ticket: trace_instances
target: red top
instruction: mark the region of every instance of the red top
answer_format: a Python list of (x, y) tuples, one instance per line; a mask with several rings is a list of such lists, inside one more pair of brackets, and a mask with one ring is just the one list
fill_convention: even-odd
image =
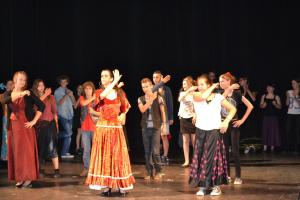
[(116, 98), (111, 100), (107, 98), (105, 98), (101, 101), (99, 102), (99, 99), (100, 95), (103, 91), (103, 89), (99, 89), (95, 91), (96, 98), (99, 103), (98, 104), (97, 111), (101, 113), (100, 119), (114, 122), (118, 122), (118, 117), (121, 113), (125, 113), (130, 107), (130, 105), (126, 97), (126, 95), (124, 91), (122, 90), (119, 91)]
[(47, 97), (43, 100), (44, 105), (45, 103), (45, 108), (43, 113), (42, 114), (42, 115), (39, 120), (51, 121), (53, 120), (55, 115), (57, 115), (57, 110), (55, 97), (52, 95), (51, 95)]
[[(94, 121), (93, 121), (91, 116), (89, 112), (89, 108), (91, 107), (91, 103), (90, 102), (87, 106), (87, 112), (86, 116), (83, 121), (82, 120), (81, 127), (82, 131), (94, 131), (96, 127)], [(80, 96), (79, 101), (80, 101), (80, 105), (82, 104), (84, 100), (85, 100), (83, 96)]]

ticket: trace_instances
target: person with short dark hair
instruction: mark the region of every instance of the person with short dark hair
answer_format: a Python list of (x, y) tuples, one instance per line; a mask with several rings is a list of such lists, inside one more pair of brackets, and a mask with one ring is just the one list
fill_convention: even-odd
[[(168, 153), (169, 151), (169, 144), (168, 137), (170, 134), (170, 124), (171, 126), (174, 122), (173, 115), (173, 98), (171, 90), (168, 86), (164, 85), (161, 87), (159, 87), (158, 92), (159, 95), (162, 96), (165, 104), (166, 110), (165, 115), (166, 113), (167, 122), (166, 127), (167, 131), (165, 132), (161, 132), (161, 137), (163, 145), (163, 150), (162, 163), (166, 165), (170, 164), (169, 163)], [(163, 80), (163, 76), (161, 72), (162, 71), (156, 70), (158, 71), (154, 71), (153, 76), (153, 81), (155, 85), (159, 85)]]
[[(145, 95), (138, 98), (138, 105), (139, 109), (142, 114), (141, 123), (143, 143), (144, 147), (145, 161), (146, 165), (147, 175), (144, 179), (149, 180), (152, 178), (157, 179), (161, 178), (160, 153), (160, 138), (161, 132), (166, 131), (166, 122), (165, 109), (162, 97), (158, 96), (156, 92), (152, 93), (153, 86), (152, 82), (149, 78), (145, 78), (141, 80), (141, 86), (143, 91)], [(155, 170), (155, 176), (154, 173), (154, 168)], [(153, 166), (152, 164), (151, 160), (153, 162)]]
[(71, 142), (71, 137), (73, 133), (72, 126), (73, 128), (73, 117), (74, 115), (73, 106), (75, 103), (75, 98), (72, 91), (66, 87), (69, 83), (69, 79), (68, 77), (63, 75), (64, 76), (59, 76), (58, 80), (60, 85), (60, 87), (55, 90), (54, 95), (56, 100), (58, 113), (58, 117), (59, 123), (61, 127), (58, 136), (61, 141), (62, 141), (61, 156), (63, 158), (73, 157), (74, 156), (69, 153), (69, 150)]

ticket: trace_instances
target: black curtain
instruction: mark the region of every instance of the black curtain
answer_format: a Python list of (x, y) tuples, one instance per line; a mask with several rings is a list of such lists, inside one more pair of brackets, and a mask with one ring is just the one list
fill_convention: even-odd
[[(56, 79), (57, 75), (65, 74), (71, 77), (71, 88), (75, 89), (78, 84), (91, 80), (98, 85), (101, 68), (119, 68), (124, 76), (125, 90), (133, 107), (128, 118), (128, 132), (132, 150), (137, 151), (142, 151), (139, 122), (140, 116), (136, 105), (138, 96), (142, 95), (139, 81), (144, 77), (151, 77), (153, 71), (159, 69), (165, 74), (171, 74), (173, 78), (170, 84), (175, 100), (183, 77), (189, 75), (197, 76), (212, 69), (220, 73), (230, 71), (237, 76), (245, 75), (249, 77), (252, 88), (263, 91), (267, 81), (272, 80), (278, 83), (278, 91), (282, 93), (289, 88), (289, 81), (291, 77), (299, 75), (299, 21), (299, 6), (292, 1), (274, 0), (231, 1), (205, 0), (183, 1), (179, 0), (147, 1), (132, 0), (128, 1), (96, 1), (62, 0), (58, 1), (48, 0), (12, 0), (0, 2), (0, 82), (4, 82), (12, 77), (13, 72), (21, 69), (27, 71), (31, 82), (36, 78), (43, 78), (50, 87), (57, 88)], [(178, 120), (172, 130), (174, 137), (178, 134)], [(171, 147), (176, 149), (176, 138)], [(179, 105), (175, 103), (175, 116)]]

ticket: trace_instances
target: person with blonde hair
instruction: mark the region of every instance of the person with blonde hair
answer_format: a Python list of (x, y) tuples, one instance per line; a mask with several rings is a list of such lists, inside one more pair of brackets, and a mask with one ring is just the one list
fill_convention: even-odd
[(182, 88), (179, 94), (178, 100), (180, 103), (178, 115), (180, 120), (180, 133), (182, 134), (183, 142), (183, 149), (185, 162), (182, 165), (182, 167), (188, 167), (189, 165), (189, 159), (190, 139), (191, 137), (193, 149), (194, 148), (195, 140), (195, 136), (196, 128), (194, 124), (196, 118), (194, 109), (193, 104), (193, 95), (194, 91), (198, 88), (194, 85), (194, 81), (192, 77), (188, 76), (183, 79), (182, 84)]
[[(8, 176), (9, 180), (16, 180), (17, 182), (16, 187), (20, 188), (23, 187), (31, 187), (34, 180), (38, 179), (39, 175), (38, 148), (37, 148), (36, 133), (34, 127), (38, 120), (40, 118), (45, 107), (42, 101), (37, 97), (31, 91), (27, 90), (27, 74), (23, 71), (19, 71), (14, 74), (13, 78), (14, 86), (13, 90), (5, 93), (2, 99), (2, 103), (8, 104), (8, 120), (9, 118), (8, 127)], [(34, 106), (38, 107), (36, 112)]]

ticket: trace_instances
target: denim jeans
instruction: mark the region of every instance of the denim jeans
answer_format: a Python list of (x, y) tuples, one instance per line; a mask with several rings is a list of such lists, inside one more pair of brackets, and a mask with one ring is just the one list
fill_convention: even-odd
[(160, 131), (159, 129), (149, 128), (143, 128), (142, 131), (142, 135), (144, 147), (145, 157), (146, 165), (146, 169), (149, 176), (152, 176), (153, 170), (154, 167), (157, 174), (158, 173), (161, 171), (160, 160)]
[(90, 158), (91, 149), (93, 137), (93, 132), (91, 131), (82, 131), (82, 141), (84, 150), (83, 153), (83, 158), (84, 168), (87, 169), (89, 168)]
[(71, 142), (71, 137), (73, 133), (72, 128), (73, 123), (73, 119), (66, 119), (59, 116), (58, 118), (59, 120), (59, 124), (63, 130), (59, 131), (58, 139), (62, 140), (62, 145), (61, 154), (62, 156), (67, 154), (69, 151), (70, 146)]

